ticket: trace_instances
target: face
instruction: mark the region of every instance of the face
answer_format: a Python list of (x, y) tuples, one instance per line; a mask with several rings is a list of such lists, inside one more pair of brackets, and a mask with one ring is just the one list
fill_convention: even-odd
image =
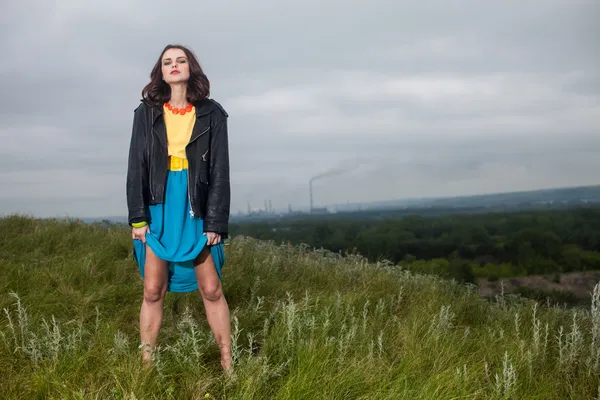
[(161, 60), (162, 66), (162, 75), (165, 82), (171, 84), (185, 82), (189, 79), (190, 71), (188, 58), (183, 50), (175, 48), (171, 48), (164, 52)]

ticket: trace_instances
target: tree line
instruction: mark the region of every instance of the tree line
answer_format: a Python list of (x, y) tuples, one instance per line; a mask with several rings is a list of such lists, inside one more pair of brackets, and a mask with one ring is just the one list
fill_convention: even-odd
[(238, 223), (232, 223), (231, 234), (242, 234), (265, 240), (295, 244), (304, 243), (312, 247), (323, 248), (344, 254), (358, 253), (373, 261), (385, 259), (414, 270), (441, 274), (472, 282), (481, 277), (492, 279), (503, 277), (591, 270), (600, 269), (600, 205), (566, 209), (441, 215), (435, 216), (405, 215), (400, 218), (382, 213), (378, 218), (358, 219), (354, 216), (318, 219), (314, 217)]

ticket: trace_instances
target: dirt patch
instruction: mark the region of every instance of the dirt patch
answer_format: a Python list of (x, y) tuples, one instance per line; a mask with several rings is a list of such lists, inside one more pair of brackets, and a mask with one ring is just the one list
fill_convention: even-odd
[(486, 279), (481, 279), (477, 282), (479, 293), (482, 297), (490, 298), (501, 294), (503, 282), (504, 286), (504, 293), (524, 293), (528, 291), (539, 293), (562, 293), (570, 298), (579, 301), (586, 301), (590, 299), (595, 285), (600, 281), (600, 271), (587, 271), (585, 272), (575, 272), (564, 274), (532, 275), (534, 276), (515, 277), (500, 279), (496, 281), (490, 281)]

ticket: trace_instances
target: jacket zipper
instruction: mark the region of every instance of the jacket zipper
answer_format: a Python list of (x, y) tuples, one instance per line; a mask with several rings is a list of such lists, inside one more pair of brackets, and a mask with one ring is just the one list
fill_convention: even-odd
[(190, 209), (189, 214), (190, 212), (190, 218), (192, 218), (195, 216), (192, 205), (190, 191), (190, 179), (189, 160), (188, 162), (188, 169), (187, 174), (188, 186), (187, 190), (188, 194), (188, 200), (190, 205)]
[[(194, 213), (192, 205), (190, 191), (191, 191), (190, 180), (190, 174), (191, 176), (189, 165), (190, 160), (188, 160), (188, 174), (187, 178), (188, 182), (188, 200), (190, 204), (190, 217), (193, 218), (195, 214)], [(209, 127), (200, 134), (186, 145), (186, 149), (188, 148), (187, 147), (201, 136), (205, 134), (210, 128), (211, 127)], [(203, 157), (204, 159), (204, 154)]]
[(154, 134), (153, 127), (153, 108), (151, 108), (151, 113), (150, 128), (151, 126), (150, 135), (150, 140), (148, 153), (148, 160), (149, 182), (149, 188), (152, 200), (155, 201), (154, 192), (153, 194), (152, 188), (153, 184), (152, 175), (152, 169), (150, 155), (152, 154), (152, 150), (153, 134)]

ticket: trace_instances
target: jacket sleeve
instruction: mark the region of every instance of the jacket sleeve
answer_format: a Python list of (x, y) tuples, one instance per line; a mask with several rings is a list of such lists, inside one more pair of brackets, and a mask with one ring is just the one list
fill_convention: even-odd
[(144, 120), (145, 113), (142, 105), (135, 110), (129, 151), (127, 176), (126, 181), (126, 191), (128, 210), (128, 225), (137, 222), (147, 221), (146, 206), (145, 188), (147, 184), (147, 173), (148, 175), (147, 161), (145, 156), (146, 124)]
[(220, 115), (212, 130), (210, 140), (210, 175), (206, 213), (204, 220), (204, 231), (209, 232), (216, 232), (227, 238), (230, 209), (230, 198), (231, 194), (230, 183), (230, 169), (229, 160), (228, 137), (227, 114), (225, 113)]

